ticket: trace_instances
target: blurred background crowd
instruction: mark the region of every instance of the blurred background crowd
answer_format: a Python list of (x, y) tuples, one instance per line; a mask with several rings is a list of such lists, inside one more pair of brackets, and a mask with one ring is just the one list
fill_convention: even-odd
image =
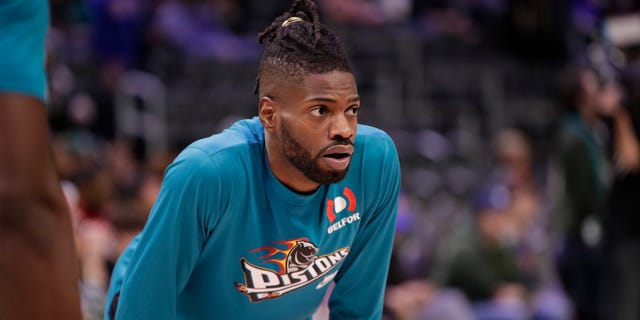
[[(640, 204), (640, 142), (640, 0), (318, 0), (324, 22), (343, 39), (353, 62), (363, 106), (359, 121), (385, 129), (396, 141), (402, 166), (402, 189), (396, 239), (385, 302), (385, 319), (615, 319), (640, 319)], [(67, 199), (72, 209), (82, 277), (83, 308), (87, 319), (101, 319), (111, 269), (121, 251), (143, 226), (160, 187), (164, 169), (187, 143), (220, 131), (235, 120), (256, 115), (257, 99), (253, 92), (260, 50), (255, 36), (291, 4), (291, 0), (51, 0), (52, 26), (48, 36), (49, 108), (56, 161)]]

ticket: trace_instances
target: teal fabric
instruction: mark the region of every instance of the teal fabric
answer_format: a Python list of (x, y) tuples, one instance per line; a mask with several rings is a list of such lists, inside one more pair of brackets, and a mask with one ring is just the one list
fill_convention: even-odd
[(358, 126), (354, 155), (346, 178), (339, 183), (323, 186), (311, 194), (299, 194), (287, 188), (274, 177), (266, 161), (263, 128), (258, 118), (238, 122), (222, 133), (196, 142), (185, 149), (167, 170), (161, 191), (146, 226), (119, 259), (113, 274), (107, 301), (107, 311), (115, 295), (120, 292), (116, 319), (308, 319), (318, 307), (332, 280), (336, 285), (330, 300), (331, 317), (338, 319), (380, 319), (382, 314), (383, 296), (394, 234), (400, 178), (399, 162), (393, 142), (383, 131), (367, 126)]
[(588, 159), (590, 166), (592, 176), (596, 178), (597, 182), (594, 185), (596, 195), (598, 199), (603, 199), (606, 194), (606, 190), (609, 184), (608, 172), (601, 172), (606, 169), (606, 157), (603, 148), (594, 135), (594, 134), (581, 117), (576, 114), (570, 114), (566, 120), (566, 125), (576, 136), (581, 138), (588, 152)]
[(559, 144), (558, 154), (563, 176), (564, 190), (560, 219), (563, 230), (571, 237), (580, 237), (584, 221), (590, 216), (601, 220), (606, 212), (606, 207), (611, 181), (611, 173), (610, 164), (607, 158), (605, 148), (602, 143), (598, 141), (594, 131), (589, 127), (579, 115), (572, 113), (565, 118), (558, 138)]
[(0, 6), (0, 92), (8, 92), (19, 93), (33, 96), (46, 102), (46, 79), (44, 66), (45, 62), (45, 39), (49, 21), (48, 4), (47, 0), (1, 0)]

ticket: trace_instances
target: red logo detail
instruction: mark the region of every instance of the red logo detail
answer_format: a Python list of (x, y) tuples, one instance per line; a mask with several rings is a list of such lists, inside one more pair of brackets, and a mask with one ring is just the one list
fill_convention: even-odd
[(335, 221), (336, 217), (336, 215), (334, 211), (334, 201), (330, 199), (329, 199), (326, 206), (327, 216), (330, 222), (332, 223)]
[(354, 193), (347, 187), (346, 186), (343, 192), (348, 199), (349, 203), (349, 208), (347, 209), (351, 212), (354, 212), (356, 208), (356, 198)]
[(332, 224), (337, 218), (337, 214), (341, 213), (345, 208), (350, 212), (354, 212), (356, 208), (357, 202), (356, 197), (352, 190), (347, 187), (345, 187), (342, 194), (346, 197), (338, 196), (333, 199), (327, 200), (326, 209), (326, 214), (328, 219)]

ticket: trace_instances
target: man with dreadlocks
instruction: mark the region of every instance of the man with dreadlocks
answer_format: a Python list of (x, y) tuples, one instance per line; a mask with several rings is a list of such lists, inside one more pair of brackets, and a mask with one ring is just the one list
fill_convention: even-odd
[(331, 319), (380, 319), (382, 312), (383, 294), (392, 245), (400, 180), (399, 162), (393, 142), (383, 131), (356, 123), (360, 102), (354, 77), (344, 49), (335, 35), (320, 24), (316, 6), (311, 0), (296, 0), (289, 11), (280, 16), (260, 34), (259, 41), (265, 46), (258, 72), (256, 91), (259, 96), (258, 117), (237, 122), (221, 133), (195, 142), (186, 148), (167, 169), (162, 188), (145, 227), (119, 259), (109, 289), (106, 318), (129, 319), (133, 318), (156, 319), (299, 319), (310, 318), (321, 303), (330, 283), (334, 284), (328, 305)]

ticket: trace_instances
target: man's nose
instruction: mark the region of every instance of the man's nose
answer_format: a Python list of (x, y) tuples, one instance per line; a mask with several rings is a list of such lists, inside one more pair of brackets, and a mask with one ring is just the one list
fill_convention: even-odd
[(352, 137), (354, 133), (353, 125), (349, 119), (344, 115), (339, 115), (334, 117), (330, 130), (330, 139), (334, 139), (333, 140), (341, 138), (344, 139), (348, 139)]

